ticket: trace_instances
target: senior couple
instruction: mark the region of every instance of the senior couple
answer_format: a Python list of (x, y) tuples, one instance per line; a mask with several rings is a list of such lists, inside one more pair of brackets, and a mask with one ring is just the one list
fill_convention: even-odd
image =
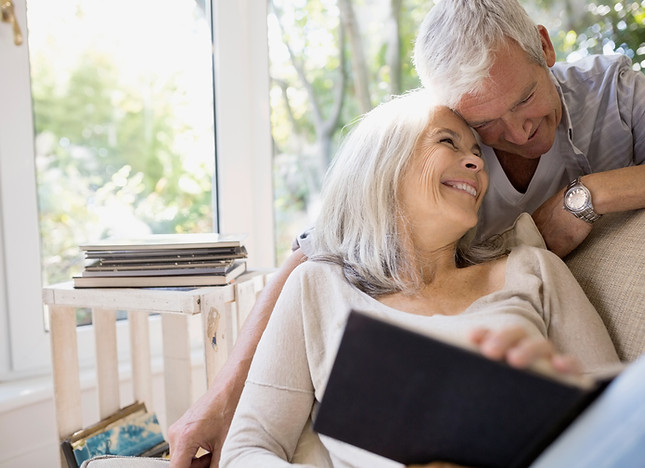
[[(645, 76), (632, 70), (627, 58), (620, 56), (592, 56), (571, 64), (555, 63), (555, 53), (546, 28), (534, 24), (516, 0), (443, 0), (433, 7), (421, 25), (413, 58), (424, 87), (392, 99), (365, 115), (345, 139), (326, 178), (321, 212), (314, 228), (298, 238), (299, 245), (261, 295), (243, 329), (229, 361), (212, 386), (170, 429), (171, 467), (210, 466), (245, 467), (301, 466), (324, 467), (390, 467), (398, 464), (312, 432), (311, 415), (322, 397), (348, 311), (355, 309), (426, 332), (442, 335), (477, 347), (485, 356), (522, 367), (545, 361), (552, 371), (570, 374), (592, 373), (619, 361), (604, 325), (561, 259), (584, 240), (601, 214), (645, 208)], [(620, 418), (632, 417), (641, 403), (632, 384), (645, 381), (642, 359), (629, 366), (590, 409), (533, 464), (537, 466), (600, 466), (609, 451), (597, 439), (620, 429)], [(620, 466), (639, 466), (644, 457), (643, 434), (634, 434), (633, 443), (622, 448)], [(512, 245), (505, 245), (498, 233), (519, 232)], [(194, 459), (200, 447), (211, 453)], [(428, 460), (432, 467), (444, 466), (443, 461)], [(549, 250), (537, 247), (544, 240)]]

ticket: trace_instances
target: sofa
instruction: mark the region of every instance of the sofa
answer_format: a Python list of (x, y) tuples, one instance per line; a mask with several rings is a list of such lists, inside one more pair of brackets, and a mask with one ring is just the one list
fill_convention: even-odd
[[(631, 362), (645, 352), (645, 246), (641, 245), (641, 240), (645, 239), (645, 209), (605, 215), (596, 222), (591, 234), (575, 251), (567, 256), (564, 260), (600, 314), (610, 334), (621, 360)], [(83, 468), (108, 468), (135, 467), (142, 468), (167, 467), (167, 461), (118, 457), (99, 457), (83, 465)]]
[(566, 263), (601, 316), (609, 332), (621, 360), (631, 362), (645, 352), (645, 244), (645, 209), (634, 211), (608, 214), (597, 220), (589, 237), (573, 252), (564, 259)]

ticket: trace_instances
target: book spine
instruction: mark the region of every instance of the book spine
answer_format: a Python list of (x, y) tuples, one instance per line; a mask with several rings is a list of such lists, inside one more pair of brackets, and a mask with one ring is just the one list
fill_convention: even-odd
[(61, 441), (61, 450), (64, 456), (67, 463), (67, 468), (79, 468), (75, 457), (71, 443), (67, 440)]

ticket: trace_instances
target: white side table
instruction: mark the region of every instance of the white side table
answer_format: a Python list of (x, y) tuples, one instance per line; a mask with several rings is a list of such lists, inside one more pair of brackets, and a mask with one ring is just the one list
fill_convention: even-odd
[(131, 358), (134, 401), (143, 401), (152, 410), (152, 383), (148, 315), (155, 312), (161, 314), (163, 347), (166, 420), (168, 425), (177, 420), (192, 403), (192, 379), (187, 317), (201, 313), (202, 321), (207, 384), (211, 382), (226, 360), (237, 336), (240, 327), (271, 274), (267, 271), (251, 271), (243, 275), (233, 283), (225, 286), (204, 287), (186, 290), (142, 289), (74, 289), (72, 282), (43, 287), (43, 302), (49, 306), (55, 404), (58, 435), (61, 441), (82, 428), (81, 397), (75, 310), (80, 307), (91, 308), (96, 345), (96, 360), (99, 415), (102, 419), (117, 411), (120, 407), (116, 328), (116, 310), (126, 310), (130, 326)]

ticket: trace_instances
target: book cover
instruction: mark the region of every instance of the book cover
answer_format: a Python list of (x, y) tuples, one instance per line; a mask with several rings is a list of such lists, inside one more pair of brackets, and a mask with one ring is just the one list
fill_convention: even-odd
[(109, 238), (91, 243), (81, 244), (80, 249), (87, 251), (101, 250), (105, 251), (126, 250), (168, 249), (189, 248), (237, 247), (241, 246), (246, 235), (242, 234), (198, 233), (175, 233), (173, 234), (152, 234), (144, 236), (129, 238)]
[(201, 257), (205, 257), (208, 259), (217, 259), (239, 257), (247, 257), (247, 252), (244, 246), (238, 247), (229, 247), (213, 248), (203, 247), (193, 248), (151, 249), (117, 250), (93, 250), (85, 251), (85, 258), (90, 260), (97, 259), (104, 261), (133, 261), (137, 262), (146, 261), (166, 261), (174, 259), (187, 259)]
[(78, 468), (84, 461), (96, 456), (103, 455), (138, 456), (162, 456), (168, 449), (168, 445), (164, 438), (156, 414), (147, 412), (144, 403), (134, 403), (96, 424), (75, 433), (68, 439), (61, 442), (61, 447), (69, 468)]
[(192, 274), (170, 275), (138, 276), (73, 276), (74, 288), (134, 288), (145, 287), (149, 288), (160, 287), (191, 287), (227, 285), (246, 271), (246, 262), (238, 261), (224, 274)]
[(85, 258), (88, 263), (115, 264), (124, 264), (180, 262), (201, 261), (214, 261), (241, 258), (247, 258), (247, 249), (242, 245), (242, 247), (208, 249), (210, 248), (187, 249), (118, 251), (89, 251), (85, 252)]
[(352, 310), (322, 400), (314, 420), (314, 429), (318, 432), (405, 464), (423, 464), (441, 460), (467, 466), (507, 468), (528, 466), (602, 390), (607, 382), (584, 387), (561, 381), (533, 371), (516, 369), (503, 362), (490, 360), (473, 351), (467, 350), (365, 315)]
[(225, 260), (227, 261), (207, 262), (185, 262), (163, 263), (130, 264), (120, 265), (98, 265), (86, 266), (82, 273), (82, 276), (152, 276), (175, 275), (206, 275), (210, 274), (221, 275), (227, 274), (235, 265), (234, 260)]

